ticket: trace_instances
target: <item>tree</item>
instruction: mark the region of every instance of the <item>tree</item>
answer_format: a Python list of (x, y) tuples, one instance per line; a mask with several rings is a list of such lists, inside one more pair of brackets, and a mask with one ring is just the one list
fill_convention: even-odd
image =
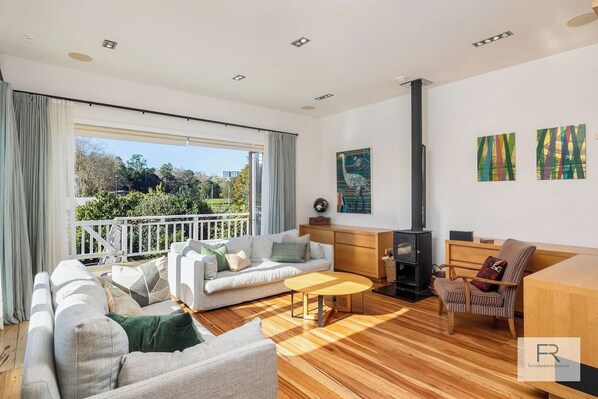
[(119, 184), (119, 174), (117, 168), (117, 159), (111, 155), (107, 154), (102, 145), (90, 138), (77, 137), (76, 142), (75, 167), (75, 173), (77, 177), (78, 187), (78, 194), (81, 196), (94, 196), (100, 191), (116, 191)]
[(239, 212), (247, 212), (249, 209), (249, 165), (246, 165), (240, 172), (238, 176), (234, 180), (232, 183), (231, 193), (232, 197), (231, 206), (232, 210)]
[(221, 187), (211, 179), (208, 180), (200, 184), (200, 190), (203, 196), (203, 198), (207, 199), (214, 198), (220, 198), (221, 194)]
[(126, 163), (126, 174), (129, 186), (128, 185), (129, 191), (139, 191), (144, 193), (148, 192), (150, 188), (155, 188), (160, 182), (160, 178), (155, 173), (155, 168), (148, 168), (146, 159), (141, 154), (134, 154)]
[(173, 173), (174, 169), (171, 163), (167, 163), (162, 165), (159, 170), (159, 175), (161, 179), (164, 186), (164, 191), (168, 193), (173, 193), (179, 191), (179, 183), (177, 179)]

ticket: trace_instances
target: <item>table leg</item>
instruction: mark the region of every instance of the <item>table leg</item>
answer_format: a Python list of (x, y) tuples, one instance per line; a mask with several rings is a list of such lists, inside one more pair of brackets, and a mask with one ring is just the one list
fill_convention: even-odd
[(303, 293), (303, 317), (307, 319), (309, 315), (308, 312), (309, 302), (309, 298), (307, 293)]
[(293, 319), (294, 315), (294, 290), (291, 290), (291, 316)]
[(319, 327), (323, 327), (324, 323), (323, 322), (323, 297), (322, 295), (318, 295), (318, 325)]

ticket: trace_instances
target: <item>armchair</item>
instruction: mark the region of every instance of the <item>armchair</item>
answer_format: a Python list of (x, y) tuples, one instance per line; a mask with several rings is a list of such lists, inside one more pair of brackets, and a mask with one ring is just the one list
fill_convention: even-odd
[[(454, 313), (467, 313), (492, 316), (496, 319), (507, 317), (512, 338), (517, 338), (514, 321), (514, 307), (518, 289), (521, 283), (524, 271), (528, 261), (537, 247), (530, 244), (512, 239), (508, 239), (502, 245), (497, 257), (508, 261), (502, 280), (488, 280), (483, 278), (460, 275), (456, 275), (455, 268), (473, 270), (477, 271), (479, 268), (467, 266), (445, 264), (440, 267), (448, 270), (447, 278), (440, 278), (435, 280), (434, 287), (438, 293), (439, 315), (442, 315), (444, 306), (448, 311), (449, 335), (454, 334)], [(474, 280), (499, 286), (497, 291), (484, 292), (469, 283)]]

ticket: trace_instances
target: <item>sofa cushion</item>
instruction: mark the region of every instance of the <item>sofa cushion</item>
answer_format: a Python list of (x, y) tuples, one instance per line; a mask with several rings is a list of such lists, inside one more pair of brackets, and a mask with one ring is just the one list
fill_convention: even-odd
[(279, 233), (275, 234), (271, 234), (268, 236), (272, 237), (273, 241), (278, 243), (282, 243), (285, 237), (286, 236), (290, 236), (296, 238), (300, 237), (299, 236), (299, 231), (296, 229), (292, 229)]
[(53, 292), (54, 306), (56, 309), (63, 300), (71, 295), (77, 294), (86, 295), (92, 297), (104, 305), (104, 313), (108, 313), (108, 304), (105, 292), (100, 283), (97, 279), (92, 279), (90, 280), (74, 280), (64, 284), (60, 288)]
[(186, 255), (186, 250), (193, 250), (201, 254), (201, 248), (204, 247), (208, 248), (215, 249), (227, 244), (230, 240), (225, 239), (213, 240), (204, 240), (202, 241), (190, 239), (187, 241), (187, 245), (188, 249), (183, 250), (183, 255)]
[(89, 272), (83, 264), (77, 260), (65, 260), (60, 262), (51, 275), (50, 280), (53, 293), (69, 282), (76, 280), (95, 280), (93, 274)]
[(215, 278), (218, 272), (218, 267), (217, 260), (215, 255), (203, 255), (193, 250), (186, 251), (185, 256), (191, 259), (198, 261), (202, 261), (204, 266), (204, 279), (209, 280)]
[(183, 311), (182, 313), (175, 313), (163, 315), (147, 315), (126, 317), (115, 313), (108, 313), (107, 316), (121, 325), (127, 334), (129, 345), (129, 352), (141, 351), (142, 352), (173, 352), (177, 350), (182, 350), (198, 344), (205, 341), (195, 328), (190, 314)]
[(226, 260), (230, 271), (237, 272), (251, 266), (251, 261), (246, 252), (242, 250), (236, 253), (225, 254)]
[(313, 259), (323, 259), (325, 258), (325, 254), (323, 249), (320, 243), (316, 242), (310, 241), (310, 258)]
[(170, 299), (171, 295), (168, 283), (168, 274), (167, 261), (165, 257), (152, 260), (134, 268), (116, 265), (112, 267), (112, 279), (113, 283), (127, 293), (142, 306)]
[[(443, 278), (434, 280), (434, 287), (437, 292), (438, 296), (442, 299), (444, 303), (466, 304), (464, 283), (462, 279), (452, 280)], [(481, 306), (501, 307), (503, 303), (503, 296), (499, 293), (495, 291), (485, 292), (470, 284), (471, 304)]]
[(251, 260), (254, 264), (269, 260), (271, 256), (272, 250), (273, 241), (273, 237), (268, 235), (258, 236), (253, 237), (252, 242), (252, 251)]
[(219, 273), (214, 280), (205, 281), (204, 287), (204, 291), (209, 294), (216, 292), (244, 287), (261, 285), (281, 281), (289, 277), (310, 272), (328, 270), (330, 267), (330, 262), (323, 259), (315, 260), (313, 259), (307, 262), (296, 264), (290, 264), (267, 261), (262, 263), (242, 270), (238, 272), (225, 271)]
[[(141, 308), (142, 312), (147, 315), (157, 315), (170, 314), (181, 311), (182, 309), (179, 305), (171, 300), (155, 303), (145, 307)], [(206, 342), (214, 338), (214, 335), (194, 318), (193, 317), (193, 321), (196, 328)]]
[(206, 343), (188, 348), (183, 351), (178, 351), (171, 353), (149, 353), (133, 352), (123, 358), (118, 383), (119, 387), (146, 380), (155, 376), (163, 374), (212, 357), (220, 354), (264, 339), (261, 329), (261, 322), (258, 318), (240, 327), (223, 334)]
[(306, 247), (308, 247), (307, 243), (292, 242), (282, 243), (278, 243), (274, 242), (272, 249), (271, 261), (277, 262), (288, 263), (301, 263), (305, 262)]
[(200, 247), (200, 254), (208, 256), (215, 256), (217, 263), (217, 268), (218, 272), (228, 270), (228, 266), (225, 255), (227, 253), (227, 249), (225, 245), (216, 248)]
[(249, 258), (251, 258), (252, 252), (252, 236), (240, 236), (242, 237), (231, 238), (226, 244), (227, 252), (230, 253), (236, 254), (243, 250), (247, 254)]
[(304, 255), (304, 260), (306, 261), (310, 260), (311, 256), (310, 238), (310, 234), (306, 234), (306, 235), (299, 237), (295, 237), (291, 235), (285, 235), (283, 239), (283, 243), (299, 243), (304, 244), (306, 245), (306, 249)]
[(105, 282), (104, 289), (108, 303), (108, 310), (111, 312), (117, 313), (124, 316), (136, 316), (144, 314), (139, 304), (126, 293), (122, 290), (109, 282)]
[(115, 322), (104, 315), (104, 310), (95, 298), (81, 294), (74, 294), (65, 298), (55, 311), (54, 354), (55, 364), (61, 397), (66, 399), (77, 398), (84, 398), (114, 389), (116, 386), (121, 358), (128, 353), (128, 339), (124, 330)]

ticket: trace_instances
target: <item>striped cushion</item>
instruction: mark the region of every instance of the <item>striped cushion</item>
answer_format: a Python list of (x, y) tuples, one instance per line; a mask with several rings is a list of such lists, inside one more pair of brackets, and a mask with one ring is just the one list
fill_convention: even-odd
[[(463, 280), (460, 279), (452, 281), (448, 279), (441, 278), (435, 280), (434, 287), (445, 304), (453, 303), (456, 304), (465, 304), (465, 289)], [(470, 284), (471, 300), (472, 305), (499, 307), (503, 305), (503, 296), (499, 293), (495, 291), (485, 292)]]

